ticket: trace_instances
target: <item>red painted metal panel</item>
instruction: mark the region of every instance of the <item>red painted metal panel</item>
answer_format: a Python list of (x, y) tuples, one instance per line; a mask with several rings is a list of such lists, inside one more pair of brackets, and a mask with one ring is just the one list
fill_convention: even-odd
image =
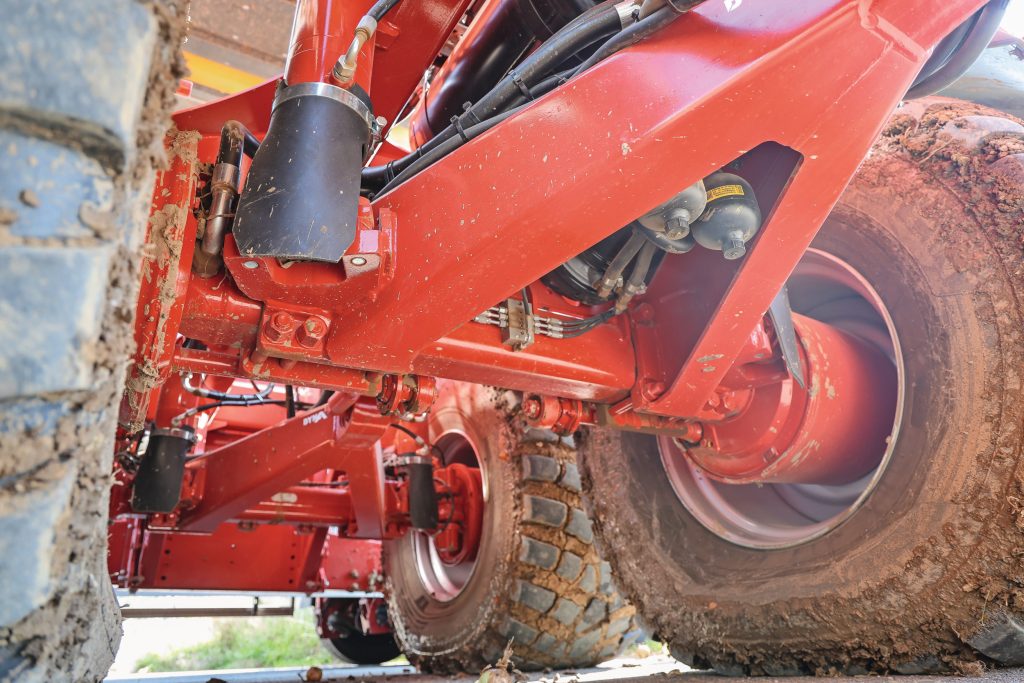
[(134, 336), (136, 347), (120, 409), (119, 422), (137, 431), (147, 413), (151, 391), (169, 377), (171, 358), (183, 312), (194, 241), (187, 236), (195, 234), (195, 220), (189, 211), (195, 192), (198, 137), (193, 134), (175, 132), (166, 140), (169, 151), (169, 167), (158, 174), (147, 229), (146, 242), (148, 246), (141, 263), (142, 277), (136, 313)]
[[(613, 57), (374, 202), (399, 216), (396, 275), (373, 301), (352, 302), (328, 343), (332, 360), (343, 365), (407, 373), (434, 342), (490, 306), (706, 174), (769, 139), (801, 152), (805, 161), (719, 307), (714, 320), (689, 357), (716, 355), (732, 358), (799, 257), (919, 67), (926, 51), (919, 46), (976, 9), (976, 1), (945, 4), (941, 9), (883, 3), (870, 6), (877, 23), (862, 20), (862, 3), (819, 0), (815, 2), (741, 5), (734, 13), (710, 2), (642, 44)], [(709, 372), (690, 361), (670, 392), (650, 410), (668, 414), (694, 414), (728, 368), (726, 362)], [(920, 19), (907, 36), (893, 36), (892, 21), (906, 22), (909, 11)], [(493, 382), (502, 384), (508, 378), (496, 367)]]
[[(370, 459), (388, 420), (381, 416), (375, 404), (356, 403), (352, 396), (337, 393), (325, 406), (311, 410), (192, 460), (187, 467), (190, 472), (201, 475), (195, 505), (182, 513), (180, 526), (186, 530), (211, 532), (220, 524), (261, 503), (288, 486), (321, 470), (333, 467), (349, 458)], [(385, 512), (382, 505), (377, 514), (382, 518)]]
[(108, 568), (113, 584), (125, 588), (200, 590), (311, 592), (321, 590), (380, 591), (383, 583), (380, 541), (348, 539), (327, 533), (322, 540), (310, 529), (300, 529), (287, 525), (225, 523), (208, 536), (144, 530), (142, 519), (120, 519), (111, 524), (108, 531)]

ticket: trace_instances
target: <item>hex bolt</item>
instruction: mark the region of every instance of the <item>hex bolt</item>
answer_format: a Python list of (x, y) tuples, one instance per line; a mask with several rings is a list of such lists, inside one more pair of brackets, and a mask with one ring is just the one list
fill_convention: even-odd
[(307, 348), (312, 348), (324, 337), (327, 331), (327, 326), (319, 317), (309, 317), (300, 327), (297, 334), (297, 338), (300, 345)]
[(540, 416), (542, 409), (542, 402), (537, 396), (529, 396), (523, 403), (523, 414), (529, 419), (535, 419)]
[(670, 239), (680, 239), (687, 236), (690, 232), (690, 212), (685, 209), (681, 209), (674, 212), (665, 222), (666, 233), (666, 237)]
[(723, 255), (726, 260), (735, 260), (744, 256), (746, 252), (745, 244), (741, 236), (734, 233), (727, 240), (723, 248)]
[(297, 325), (297, 321), (286, 311), (276, 311), (270, 318), (264, 327), (264, 336), (269, 340), (273, 342), (280, 342), (292, 333), (295, 329)]
[(632, 315), (635, 321), (640, 322), (649, 322), (653, 320), (654, 316), (654, 310), (652, 306), (646, 303), (642, 303), (634, 308)]
[(653, 401), (665, 393), (666, 387), (663, 382), (655, 380), (646, 380), (643, 385), (641, 390), (641, 394), (644, 399), (648, 401)]

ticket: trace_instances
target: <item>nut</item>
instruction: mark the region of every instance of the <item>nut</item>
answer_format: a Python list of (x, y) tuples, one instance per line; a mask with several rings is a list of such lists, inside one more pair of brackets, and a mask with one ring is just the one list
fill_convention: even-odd
[(315, 346), (323, 339), (327, 332), (327, 324), (321, 319), (312, 315), (300, 326), (296, 335), (299, 344), (306, 348), (311, 348)]

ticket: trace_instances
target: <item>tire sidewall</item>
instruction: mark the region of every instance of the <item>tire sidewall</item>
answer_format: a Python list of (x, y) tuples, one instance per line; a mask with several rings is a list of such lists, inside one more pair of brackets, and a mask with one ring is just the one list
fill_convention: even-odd
[[(866, 181), (854, 182), (812, 245), (851, 263), (872, 284), (890, 310), (903, 351), (906, 379), (901, 431), (890, 463), (872, 495), (841, 527), (818, 539), (793, 548), (764, 551), (735, 546), (709, 531), (684, 508), (667, 480), (653, 436), (596, 431), (586, 436), (582, 454), (597, 518), (606, 545), (615, 548), (613, 563), (629, 596), (662, 635), (693, 641), (695, 634), (726, 628), (731, 636), (764, 639), (764, 625), (791, 611), (795, 600), (812, 615), (801, 628), (787, 621), (789, 632), (809, 638), (851, 637), (870, 628), (872, 620), (892, 619), (892, 607), (907, 615), (899, 629), (914, 629), (940, 613), (942, 600), (933, 590), (957, 591), (988, 539), (986, 529), (999, 510), (996, 501), (1006, 483), (1006, 473), (997, 469), (990, 477), (979, 477), (990, 465), (996, 446), (1020, 423), (1004, 383), (1006, 358), (1020, 357), (1019, 340), (1008, 344), (1007, 332), (1020, 320), (994, 316), (995, 303), (1012, 297), (1006, 275), (998, 267), (998, 255), (975, 220), (954, 194), (906, 158), (877, 159)], [(676, 602), (651, 599), (645, 585), (653, 566)], [(819, 618), (841, 604), (847, 613), (861, 613), (862, 621)], [(966, 623), (977, 616), (970, 606), (952, 620)], [(618, 513), (609, 506), (628, 500), (633, 510)], [(959, 224), (962, 230), (953, 238), (938, 233)], [(960, 267), (967, 257), (976, 271)], [(909, 609), (915, 601), (926, 607)]]
[(460, 594), (448, 602), (439, 601), (429, 593), (417, 571), (412, 533), (384, 544), (384, 562), (390, 618), (406, 654), (435, 656), (456, 653), (465, 649), (466, 643), (479, 640), (491, 624), (504, 598), (509, 595), (513, 573), (508, 565), (515, 555), (517, 511), (515, 471), (507, 463), (513, 442), (512, 431), (500, 410), (494, 410), (499, 393), (485, 387), (442, 383), (436, 408), (431, 411), (429, 426), (431, 443), (435, 443), (443, 435), (455, 432), (464, 435), (474, 446), (484, 472), (486, 493), (481, 541), (474, 570)]

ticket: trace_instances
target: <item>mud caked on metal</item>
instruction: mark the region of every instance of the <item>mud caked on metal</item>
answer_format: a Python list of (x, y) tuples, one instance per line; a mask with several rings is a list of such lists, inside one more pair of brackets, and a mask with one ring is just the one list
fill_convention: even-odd
[(354, 240), (358, 210), (361, 168), (370, 141), (373, 118), (369, 105), (352, 92), (326, 83), (300, 83), (280, 90), (275, 101), (268, 131), (253, 160), (236, 211), (233, 233), (239, 252), (244, 255), (337, 263)]

